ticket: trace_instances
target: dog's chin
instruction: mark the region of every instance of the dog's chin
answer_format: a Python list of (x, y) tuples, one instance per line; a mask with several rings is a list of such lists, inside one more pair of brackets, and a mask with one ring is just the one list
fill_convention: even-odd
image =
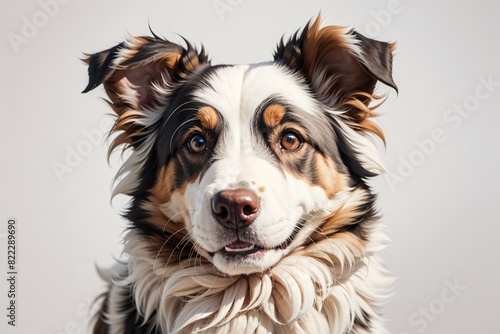
[(212, 259), (214, 266), (222, 272), (229, 275), (242, 275), (263, 272), (277, 264), (288, 252), (286, 249), (277, 248), (267, 249), (252, 245), (252, 249), (237, 251), (228, 250), (228, 247), (214, 253)]

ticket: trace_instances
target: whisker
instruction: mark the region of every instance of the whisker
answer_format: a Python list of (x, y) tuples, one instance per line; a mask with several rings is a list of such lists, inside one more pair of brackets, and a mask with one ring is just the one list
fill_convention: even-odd
[(171, 118), (178, 112), (188, 110), (197, 110), (194, 108), (192, 108), (180, 109), (189, 103), (191, 102), (187, 101), (186, 101), (175, 108), (170, 114), (162, 125), (160, 131), (163, 130), (168, 123)]
[(189, 123), (190, 122), (196, 121), (197, 120), (196, 116), (185, 121), (176, 128), (173, 132), (170, 139), (169, 148), (170, 152), (172, 152), (173, 141), (174, 137), (178, 130), (180, 130), (181, 127)]
[[(163, 248), (168, 242), (173, 235), (171, 235), (168, 239), (164, 241), (162, 245), (158, 251), (155, 258), (153, 266), (153, 271), (154, 271), (156, 267), (156, 263), (160, 254), (163, 249)], [(183, 211), (179, 212), (170, 218), (168, 220), (164, 225), (162, 231), (165, 236), (165, 229), (168, 224), (173, 221), (173, 218), (183, 213)]]

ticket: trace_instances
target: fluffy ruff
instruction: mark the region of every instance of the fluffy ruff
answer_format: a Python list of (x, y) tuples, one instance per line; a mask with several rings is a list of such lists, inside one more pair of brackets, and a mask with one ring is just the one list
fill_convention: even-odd
[[(108, 50), (88, 56), (90, 82), (85, 92), (103, 83), (117, 118), (112, 132), (116, 134), (111, 150), (121, 146), (132, 153), (120, 170), (115, 191), (133, 198), (125, 216), (132, 223), (125, 239), (126, 262), (118, 264), (106, 279), (110, 284), (94, 324), (94, 334), (151, 333), (315, 333), (336, 334), (387, 333), (378, 309), (388, 296), (388, 288), (392, 281), (376, 254), (389, 245), (375, 208), (375, 199), (366, 180), (384, 171), (376, 148), (367, 134), (383, 137), (382, 131), (370, 120), (375, 114), (372, 102), (380, 98), (373, 94), (377, 80), (396, 89), (391, 73), (393, 45), (368, 39), (351, 29), (333, 26), (321, 27), (319, 18), (277, 48), (273, 62), (250, 65), (211, 65), (203, 50), (199, 53), (188, 43), (186, 48), (157, 37), (134, 37)], [(241, 191), (253, 198), (254, 211), (248, 213), (248, 198), (237, 208), (225, 202), (223, 210), (216, 209), (216, 200), (226, 191)], [(227, 220), (227, 209), (235, 211), (240, 220)]]
[[(387, 297), (387, 288), (391, 281), (386, 275), (380, 261), (372, 254), (386, 246), (387, 239), (380, 233), (374, 236), (377, 241), (367, 247), (366, 254), (358, 254), (352, 245), (341, 239), (334, 242), (327, 240), (294, 251), (277, 265), (266, 272), (244, 276), (226, 276), (215, 270), (212, 264), (193, 259), (175, 266), (155, 268), (154, 260), (147, 256), (140, 256), (144, 251), (144, 241), (132, 234), (127, 237), (127, 252), (134, 255), (123, 278), (115, 282), (119, 296), (128, 293), (134, 287), (133, 297), (139, 313), (146, 319), (154, 319), (160, 333), (343, 333), (354, 327), (351, 333), (385, 333), (381, 320), (375, 309)], [(112, 319), (118, 323), (126, 323), (127, 314), (123, 314), (121, 318)], [(121, 328), (114, 333), (123, 333), (126, 328)]]

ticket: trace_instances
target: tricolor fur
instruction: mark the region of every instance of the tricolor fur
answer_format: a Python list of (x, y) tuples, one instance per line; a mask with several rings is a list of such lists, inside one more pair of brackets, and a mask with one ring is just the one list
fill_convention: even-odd
[(334, 26), (321, 27), (319, 17), (285, 42), (279, 43), (273, 61), (248, 65), (211, 65), (204, 51), (198, 51), (187, 42), (182, 46), (158, 37), (134, 37), (108, 50), (88, 56), (90, 82), (85, 92), (103, 84), (117, 118), (111, 133), (116, 133), (111, 150), (121, 146), (132, 152), (120, 170), (115, 192), (130, 195), (131, 202), (126, 215), (131, 224), (125, 239), (126, 264), (118, 265), (94, 327), (94, 333), (386, 333), (378, 309), (387, 296), (387, 288), (391, 281), (375, 254), (388, 245), (375, 209), (375, 198), (366, 181), (384, 170), (371, 136), (383, 137), (382, 130), (371, 120), (374, 114), (375, 87), (378, 81), (397, 89), (391, 74), (393, 45), (369, 39), (351, 29)]

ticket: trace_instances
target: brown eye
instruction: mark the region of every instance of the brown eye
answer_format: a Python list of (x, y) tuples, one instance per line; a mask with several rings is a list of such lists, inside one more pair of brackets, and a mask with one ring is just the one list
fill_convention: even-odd
[(195, 134), (190, 137), (190, 138), (187, 143), (187, 145), (190, 151), (194, 153), (199, 153), (203, 152), (206, 148), (206, 141), (205, 137), (200, 134)]
[(297, 150), (302, 146), (303, 140), (295, 131), (287, 130), (289, 131), (284, 132), (281, 138), (280, 144), (282, 149), (286, 151), (293, 151)]

